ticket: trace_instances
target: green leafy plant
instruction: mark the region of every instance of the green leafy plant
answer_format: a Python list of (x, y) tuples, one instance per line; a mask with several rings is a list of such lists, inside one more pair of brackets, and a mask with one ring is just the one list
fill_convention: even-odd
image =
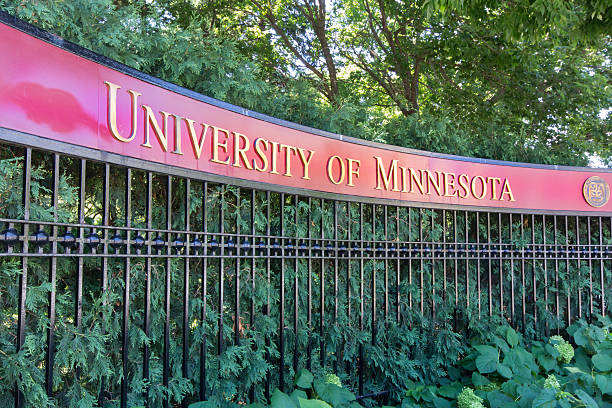
[(415, 383), (406, 393), (402, 407), (451, 407), (455, 403), (460, 407), (604, 407), (612, 407), (612, 390), (610, 386), (612, 375), (612, 343), (608, 334), (611, 323), (610, 318), (599, 316), (597, 324), (588, 324), (582, 320), (569, 327), (568, 331), (577, 347), (575, 351), (571, 344), (560, 336), (552, 336), (547, 342), (539, 341), (524, 342), (524, 337), (509, 327), (501, 327), (493, 334), (472, 339), (472, 345), (464, 358), (454, 367), (448, 367), (448, 378), (440, 379), (437, 384)]
[[(295, 388), (289, 395), (276, 388), (271, 396), (269, 408), (357, 408), (361, 406), (357, 402), (354, 394), (342, 386), (339, 377), (333, 374), (326, 374), (321, 378), (316, 378), (307, 370), (303, 369), (298, 372), (295, 378), (294, 383)], [(260, 403), (248, 405), (252, 408), (263, 407)]]

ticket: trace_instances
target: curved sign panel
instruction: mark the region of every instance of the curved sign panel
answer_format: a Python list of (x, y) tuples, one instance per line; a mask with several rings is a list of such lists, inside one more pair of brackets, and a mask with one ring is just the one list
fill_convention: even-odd
[(302, 189), (372, 198), (400, 200), (415, 203), (549, 211), (606, 213), (612, 211), (609, 195), (612, 172), (573, 168), (558, 169), (550, 166), (532, 166), (515, 163), (494, 162), (425, 153), (307, 130), (234, 107), (226, 108), (220, 103), (168, 84), (164, 87), (152, 84), (147, 76), (100, 58), (119, 70), (97, 62), (71, 52), (4, 24), (0, 24), (0, 88), (0, 127), (98, 150), (218, 175)]

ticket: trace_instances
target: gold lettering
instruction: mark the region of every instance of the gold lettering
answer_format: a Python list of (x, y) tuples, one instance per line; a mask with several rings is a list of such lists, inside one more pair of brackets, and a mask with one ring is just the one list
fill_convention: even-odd
[(143, 104), (142, 106), (145, 113), (145, 118), (144, 122), (145, 128), (145, 141), (141, 146), (145, 147), (152, 148), (150, 141), (150, 125), (152, 126), (155, 134), (163, 151), (167, 152), (167, 138), (168, 118), (170, 114), (164, 111), (160, 111), (162, 115), (163, 119), (163, 131), (160, 127), (150, 106), (148, 106)]
[[(350, 186), (354, 186), (353, 181), (353, 175), (355, 175), (357, 179), (358, 177), (359, 179), (359, 174), (360, 160), (353, 159), (347, 158), (348, 168), (348, 181), (347, 185)], [(356, 168), (353, 167), (353, 164), (356, 164)]]
[(468, 187), (469, 181), (469, 177), (465, 174), (461, 174), (458, 179), (459, 181), (459, 187), (463, 189), (463, 194), (460, 192), (458, 192), (458, 196), (461, 198), (467, 198), (469, 195), (469, 191)]
[[(268, 145), (268, 141), (261, 138), (255, 139), (254, 145), (255, 151), (257, 155), (261, 160), (263, 168), (257, 164), (255, 159), (253, 159), (253, 166), (257, 171), (262, 172), (267, 171), (268, 167), (268, 160), (266, 156), (262, 150), (267, 150)], [(263, 146), (260, 144), (263, 143)]]
[[(248, 151), (250, 147), (248, 138), (243, 134), (237, 132), (233, 132), (234, 134), (234, 158), (233, 167), (241, 167), (240, 160), (244, 162), (245, 167), (250, 170), (253, 170), (246, 156), (246, 151)], [(240, 148), (241, 140), (245, 141), (244, 142), (244, 147)]]
[(171, 152), (179, 155), (183, 155), (181, 148), (182, 139), (181, 138), (181, 117), (177, 115), (173, 114), (174, 120), (174, 143), (175, 147), (174, 151)]
[(304, 153), (306, 149), (300, 148), (298, 148), (298, 153), (300, 158), (303, 165), (303, 174), (302, 178), (308, 180), (310, 179), (309, 174), (309, 166), (313, 156), (315, 152), (311, 150), (308, 150), (310, 153), (307, 160)]
[[(229, 164), (230, 160), (229, 156), (223, 161), (219, 159), (219, 148), (222, 148), (227, 155), (227, 139), (229, 136), (229, 132), (226, 130), (212, 125), (213, 130), (212, 151), (213, 158), (212, 156), (211, 161), (216, 163), (223, 164)], [(219, 143), (219, 133), (221, 132), (225, 134), (226, 141), (223, 143)]]
[(270, 141), (270, 145), (272, 145), (271, 152), (272, 153), (271, 160), (271, 169), (270, 173), (273, 174), (279, 174), (277, 170), (277, 156), (279, 143)]
[(407, 188), (407, 184), (408, 180), (407, 173), (408, 168), (400, 166), (399, 167), (400, 171), (401, 169), (402, 188), (401, 192), (408, 192)]
[(487, 182), (491, 181), (491, 199), (494, 200), (498, 200), (497, 195), (497, 184), (495, 183), (500, 183), (501, 185), (501, 179), (496, 177), (487, 177)]
[[(444, 196), (447, 197), (456, 197), (458, 193), (455, 189), (455, 174), (453, 173), (446, 173), (445, 171), (444, 176), (444, 188), (445, 192)], [(451, 190), (453, 190), (453, 193), (450, 193)]]
[[(333, 184), (337, 185), (343, 182), (345, 175), (345, 168), (343, 160), (338, 156), (334, 155), (329, 158), (329, 159), (327, 163), (327, 174), (328, 178)], [(340, 176), (338, 180), (334, 180), (333, 175), (333, 164), (334, 160), (337, 160), (340, 166)]]
[(285, 148), (285, 171), (284, 176), (290, 177), (292, 176), (291, 171), (291, 153), (296, 154), (296, 149), (295, 147), (283, 144), (280, 144), (279, 150), (282, 152), (282, 149)]
[(210, 125), (203, 123), (201, 124), (202, 128), (201, 136), (198, 142), (194, 126), (195, 122), (193, 120), (186, 118), (183, 119), (187, 122), (187, 127), (193, 149), (196, 159), (199, 159), (201, 155), (206, 137), (207, 132), (210, 126)]
[(504, 179), (503, 187), (502, 188), (502, 192), (500, 196), (500, 200), (504, 200), (503, 196), (508, 193), (509, 201), (515, 201), (510, 185), (507, 179)]
[(443, 186), (443, 181), (441, 184), (440, 180), (440, 176), (442, 174), (438, 171), (435, 172), (437, 177), (435, 181), (433, 177), (432, 178), (432, 173), (428, 170), (426, 170), (427, 174), (427, 194), (431, 194), (431, 191), (429, 186), (433, 186), (438, 196), (442, 195), (441, 187)]
[(425, 194), (425, 187), (423, 181), (423, 174), (425, 174), (423, 170), (420, 170), (420, 174), (419, 178), (416, 177), (417, 171), (413, 170), (415, 169), (410, 168), (409, 171), (410, 171), (410, 175), (411, 185), (410, 192), (413, 193), (415, 192), (413, 188), (414, 183), (416, 184), (420, 192), (420, 194)]
[[(476, 176), (471, 180), (470, 187), (471, 193), (476, 199), (481, 200), (486, 195), (487, 189), (487, 185), (485, 179), (481, 176)], [(479, 179), (482, 186), (482, 190), (480, 195), (476, 194), (475, 181)]]
[(131, 98), (131, 132), (129, 137), (125, 138), (121, 136), (117, 128), (117, 123), (116, 119), (117, 113), (117, 90), (121, 88), (120, 86), (107, 81), (104, 81), (108, 88), (108, 110), (107, 123), (112, 136), (120, 142), (129, 142), (135, 138), (137, 130), (137, 99), (141, 94), (132, 90), (128, 90)]
[(377, 162), (377, 171), (376, 176), (377, 184), (376, 189), (378, 190), (382, 189), (380, 184), (381, 178), (386, 190), (389, 190), (389, 185), (391, 184), (391, 180), (393, 180), (393, 186), (392, 191), (399, 191), (398, 186), (397, 167), (398, 169), (398, 160), (393, 160), (386, 175), (383, 162), (381, 157), (374, 156)]

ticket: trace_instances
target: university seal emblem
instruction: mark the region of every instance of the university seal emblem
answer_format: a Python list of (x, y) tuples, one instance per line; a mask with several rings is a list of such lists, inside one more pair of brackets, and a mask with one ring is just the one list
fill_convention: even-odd
[(602, 178), (598, 176), (593, 176), (585, 180), (583, 187), (583, 195), (587, 203), (593, 207), (601, 207), (605, 205), (608, 201), (610, 196), (610, 187), (606, 181)]

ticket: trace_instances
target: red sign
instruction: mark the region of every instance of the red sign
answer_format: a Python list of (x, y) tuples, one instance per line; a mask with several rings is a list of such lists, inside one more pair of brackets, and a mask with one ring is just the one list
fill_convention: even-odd
[[(587, 169), (556, 169), (552, 167), (533, 167), (514, 163), (500, 164), (480, 163), (477, 159), (443, 158), (386, 145), (369, 143), (339, 136), (328, 137), (291, 128), (212, 105), (132, 77), (74, 54), (0, 23), (0, 55), (4, 56), (0, 69), (0, 127), (99, 150), (224, 176), (324, 192), (425, 203), (555, 211), (612, 212), (612, 204), (604, 194), (612, 183), (612, 173), (608, 171), (595, 172)], [(593, 198), (585, 196), (585, 180), (597, 175), (598, 184), (589, 184), (588, 189)]]

